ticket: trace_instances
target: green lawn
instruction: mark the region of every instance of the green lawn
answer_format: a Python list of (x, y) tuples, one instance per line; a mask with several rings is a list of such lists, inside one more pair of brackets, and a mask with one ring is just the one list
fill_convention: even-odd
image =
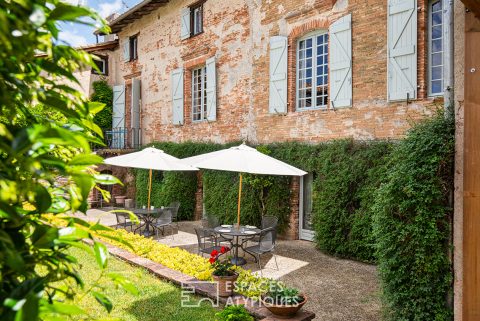
[[(106, 277), (101, 279), (105, 294), (112, 300), (113, 308), (110, 314), (88, 294), (83, 299), (81, 295), (77, 297), (76, 302), (79, 306), (90, 314), (94, 319), (107, 318), (126, 320), (158, 321), (177, 320), (193, 321), (198, 320), (214, 320), (214, 314), (219, 311), (205, 303), (196, 308), (181, 308), (181, 292), (180, 288), (168, 282), (162, 281), (152, 275), (143, 269), (135, 267), (117, 259), (110, 257), (106, 273), (113, 272), (122, 274), (134, 283), (140, 292), (138, 296), (131, 294), (116, 286)], [(80, 272), (85, 283), (85, 289), (99, 278), (99, 269), (94, 257), (81, 250), (74, 248), (69, 253), (77, 257), (81, 266)]]

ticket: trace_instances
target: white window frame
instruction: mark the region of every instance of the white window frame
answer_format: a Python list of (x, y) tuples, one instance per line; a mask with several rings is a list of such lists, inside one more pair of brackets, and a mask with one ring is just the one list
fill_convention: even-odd
[(194, 36), (203, 32), (203, 2), (201, 5), (194, 7), (191, 9), (192, 21), (192, 32), (191, 36)]
[[(329, 83), (330, 79), (329, 58), (329, 43), (330, 39), (328, 30), (317, 30), (302, 37), (297, 40), (296, 57), (296, 111), (317, 110), (327, 110), (330, 102), (330, 88)], [(299, 67), (300, 63), (299, 54), (300, 46), (300, 42), (307, 40), (307, 39), (312, 38), (312, 107), (300, 107), (300, 81), (299, 77), (300, 71)], [(327, 75), (327, 83), (326, 85), (327, 89), (327, 99), (326, 104), (317, 106), (316, 104), (317, 98), (317, 88), (316, 83), (317, 79), (317, 37), (321, 35), (327, 35), (326, 49), (326, 53), (323, 55), (327, 57)]]
[[(443, 4), (443, 0), (430, 0), (428, 4), (428, 65), (428, 96), (433, 97), (444, 96), (444, 63), (443, 65), (444, 59), (445, 50), (444, 35), (444, 27)], [(442, 12), (442, 31), (440, 39), (442, 43), (442, 50), (438, 52), (442, 54), (442, 64), (434, 67), (441, 67), (442, 70), (441, 75), (441, 79), (442, 83), (441, 87), (441, 91), (437, 93), (432, 93), (432, 62), (433, 64), (432, 57), (432, 47), (433, 41), (432, 37), (433, 21), (432, 17), (433, 9), (433, 4), (438, 2), (442, 3), (441, 4), (441, 8), (440, 12)]]
[[(206, 94), (207, 78), (206, 66), (204, 64), (203, 66), (193, 69), (191, 73), (192, 85), (191, 83), (192, 93), (191, 95), (192, 99), (192, 122), (202, 122), (207, 120), (207, 98)], [(196, 106), (196, 96), (197, 92), (195, 89), (195, 80), (197, 72), (200, 72), (200, 84), (201, 88), (200, 105)], [(195, 113), (196, 115), (195, 109), (200, 107), (200, 119), (195, 119)]]

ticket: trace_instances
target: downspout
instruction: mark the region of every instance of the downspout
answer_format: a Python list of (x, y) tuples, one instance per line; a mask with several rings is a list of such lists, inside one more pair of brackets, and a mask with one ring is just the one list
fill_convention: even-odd
[(444, 43), (445, 47), (444, 56), (444, 109), (447, 114), (454, 104), (454, 9), (453, 0), (445, 0), (443, 3), (444, 17), (445, 21), (444, 28)]

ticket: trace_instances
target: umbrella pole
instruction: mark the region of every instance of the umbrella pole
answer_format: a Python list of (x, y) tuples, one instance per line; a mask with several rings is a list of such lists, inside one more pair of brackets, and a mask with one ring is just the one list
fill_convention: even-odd
[(148, 196), (148, 204), (147, 202), (148, 206), (147, 209), (150, 210), (151, 195), (152, 181), (152, 169), (150, 169), (149, 172), (149, 179)]
[(241, 202), (242, 184), (242, 175), (240, 172), (239, 179), (239, 188), (238, 205), (237, 222), (238, 227), (240, 227), (240, 218), (241, 206)]

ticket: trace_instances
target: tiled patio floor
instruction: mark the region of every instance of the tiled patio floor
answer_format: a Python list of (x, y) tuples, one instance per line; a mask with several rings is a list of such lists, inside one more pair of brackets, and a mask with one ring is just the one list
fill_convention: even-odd
[[(266, 255), (262, 257), (263, 276), (283, 280), (289, 285), (301, 289), (308, 297), (307, 307), (317, 315), (316, 320), (335, 321), (372, 321), (381, 319), (381, 310), (377, 272), (375, 266), (354, 261), (335, 258), (317, 250), (312, 242), (302, 241), (285, 241), (279, 240), (277, 244), (276, 253), (279, 270), (275, 269), (273, 257)], [(159, 242), (172, 246), (177, 246), (196, 253), (197, 241), (194, 231), (194, 226), (199, 226), (201, 222), (180, 222), (179, 231), (175, 231), (174, 237), (160, 237)], [(100, 220), (104, 225), (112, 226), (116, 224), (115, 216), (100, 210), (94, 209), (88, 212), (87, 219), (92, 220)], [(258, 273), (258, 266), (251, 257), (247, 255), (248, 264), (244, 267)]]

